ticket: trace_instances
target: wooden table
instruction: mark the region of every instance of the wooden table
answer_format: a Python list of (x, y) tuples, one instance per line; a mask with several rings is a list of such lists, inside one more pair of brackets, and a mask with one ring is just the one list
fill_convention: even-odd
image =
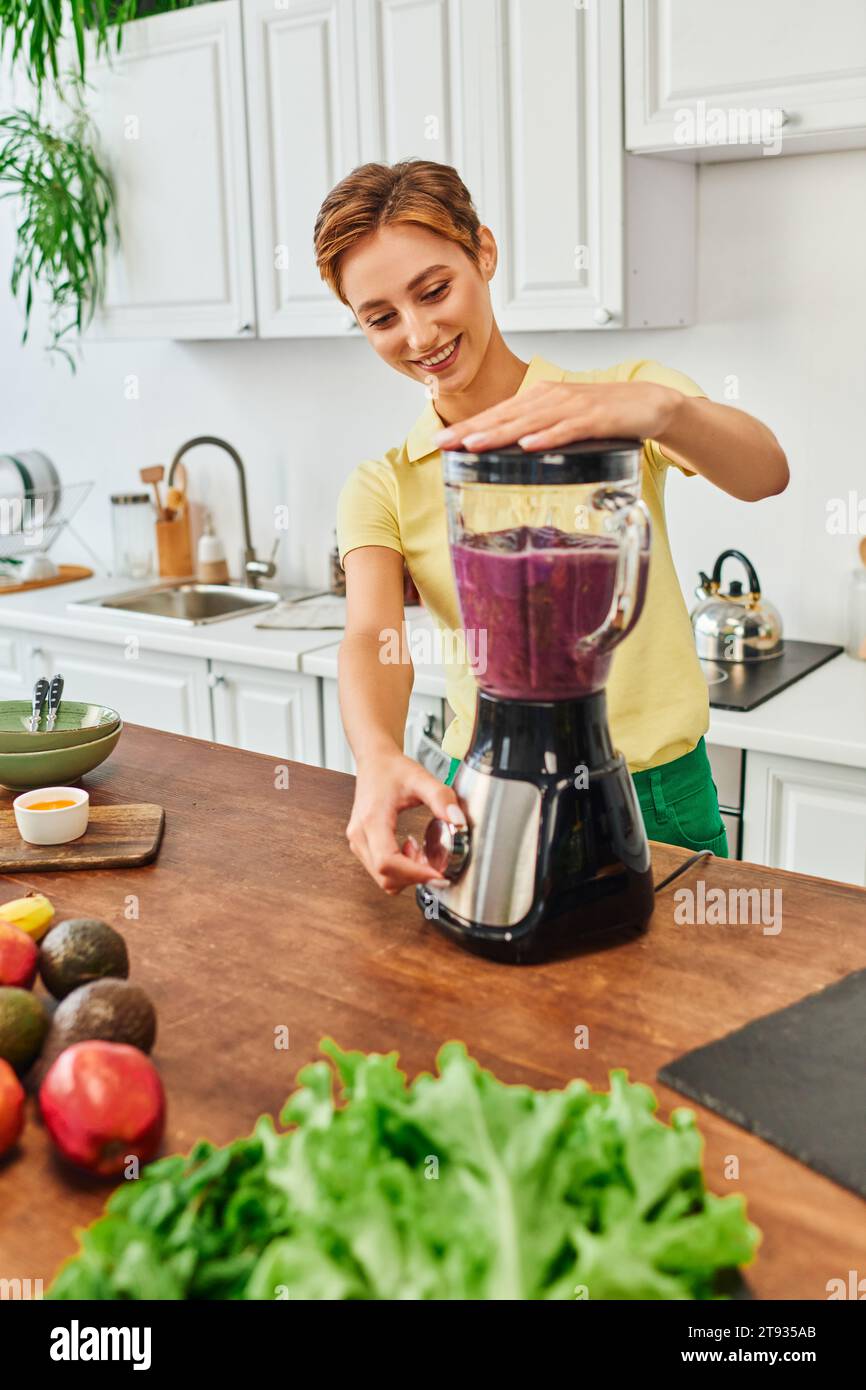
[[(454, 946), (425, 921), (410, 889), (392, 898), (379, 890), (350, 852), (344, 837), (355, 787), (353, 777), (128, 724), (113, 757), (85, 780), (95, 804), (153, 800), (166, 808), (166, 831), (157, 861), (139, 869), (20, 874), (0, 884), (4, 901), (35, 888), (52, 898), (58, 917), (93, 915), (121, 930), (129, 946), (132, 979), (146, 989), (158, 1007), (159, 1029), (154, 1055), (170, 1101), (165, 1151), (186, 1151), (199, 1136), (222, 1144), (249, 1131), (260, 1112), (277, 1112), (293, 1088), (296, 1069), (316, 1056), (318, 1040), (329, 1034), (343, 1047), (398, 1052), (409, 1075), (431, 1068), (441, 1043), (463, 1038), (471, 1054), (505, 1081), (558, 1088), (577, 1075), (606, 1088), (609, 1067), (621, 1067), (656, 1090), (663, 1116), (685, 1100), (655, 1081), (660, 1064), (866, 965), (866, 891), (834, 882), (720, 860), (701, 870), (708, 887), (784, 887), (783, 930), (767, 937), (758, 926), (676, 926), (672, 887), (660, 893), (648, 933), (637, 941), (551, 965), (514, 967), (487, 962)], [(853, 1194), (702, 1107), (695, 1107), (704, 1136), (707, 1185), (720, 1194), (741, 1189), (764, 1238), (748, 1280), (759, 1297), (823, 1299), (828, 1278), (866, 1271), (866, 1204)], [(75, 1246), (74, 1231), (98, 1215), (109, 1187), (61, 1166), (33, 1112), (33, 1101), (19, 1151), (0, 1163), (0, 1276), (48, 1280)], [(688, 856), (681, 848), (652, 846), (657, 881)], [(723, 1164), (731, 1153), (739, 1157), (740, 1183), (726, 1181)], [(419, 807), (400, 821), (417, 833), (429, 814)], [(575, 1027), (589, 1025), (590, 1050), (575, 1051)], [(282, 1024), (289, 1029), (290, 1051), (276, 1050), (273, 1036)], [(138, 897), (138, 920), (125, 916), (130, 894)], [(276, 774), (288, 768), (287, 788)]]

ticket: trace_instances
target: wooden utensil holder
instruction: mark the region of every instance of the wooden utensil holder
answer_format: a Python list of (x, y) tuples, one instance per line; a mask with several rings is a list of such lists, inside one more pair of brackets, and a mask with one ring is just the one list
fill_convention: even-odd
[(180, 514), (171, 521), (159, 520), (155, 522), (160, 577), (186, 577), (194, 574), (188, 510), (185, 506)]

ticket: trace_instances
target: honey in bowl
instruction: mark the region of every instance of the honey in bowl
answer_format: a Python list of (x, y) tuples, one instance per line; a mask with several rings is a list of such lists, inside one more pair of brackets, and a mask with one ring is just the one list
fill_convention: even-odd
[(70, 807), (77, 804), (74, 800), (68, 799), (60, 799), (41, 802), (28, 803), (24, 809), (31, 811), (47, 811), (60, 809)]

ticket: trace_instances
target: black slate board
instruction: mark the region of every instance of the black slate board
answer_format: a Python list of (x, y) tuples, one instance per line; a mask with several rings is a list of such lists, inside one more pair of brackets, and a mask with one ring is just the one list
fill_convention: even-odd
[(861, 970), (789, 1007), (756, 1020), (717, 1041), (691, 1051), (660, 1069), (658, 1080), (753, 1133), (860, 1196), (866, 1197), (866, 970)]

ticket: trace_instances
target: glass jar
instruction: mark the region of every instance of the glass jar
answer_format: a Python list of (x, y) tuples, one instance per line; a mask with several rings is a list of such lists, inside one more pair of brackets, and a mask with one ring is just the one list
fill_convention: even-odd
[(113, 574), (126, 575), (135, 579), (147, 579), (155, 573), (155, 514), (150, 495), (146, 493), (111, 494), (114, 565)]
[(861, 660), (866, 660), (866, 568), (862, 567), (851, 572), (848, 607), (848, 640), (846, 649), (849, 655)]

